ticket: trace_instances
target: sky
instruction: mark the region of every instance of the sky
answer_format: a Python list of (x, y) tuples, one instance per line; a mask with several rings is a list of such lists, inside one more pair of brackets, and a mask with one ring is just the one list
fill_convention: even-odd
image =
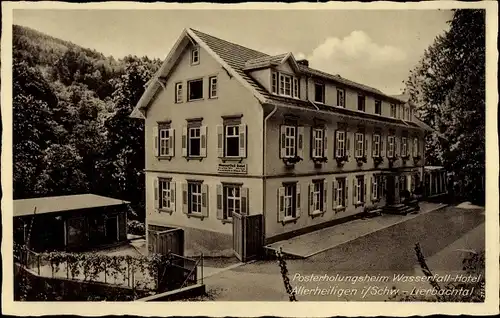
[(238, 44), (270, 54), (292, 52), (297, 59), (308, 58), (311, 67), (377, 88), (388, 94), (400, 94), (411, 69), (415, 67), (436, 36), (444, 33), (448, 28), (447, 22), (451, 19), (452, 11), (444, 10), (173, 10), (90, 10), (16, 9), (13, 13), (13, 22), (103, 53), (118, 58), (128, 55), (146, 56), (164, 59), (185, 27), (189, 27)]

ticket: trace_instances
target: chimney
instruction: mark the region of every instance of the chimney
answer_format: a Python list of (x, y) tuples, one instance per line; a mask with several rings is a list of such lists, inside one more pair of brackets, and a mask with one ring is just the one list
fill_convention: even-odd
[(309, 67), (309, 61), (306, 59), (300, 59), (302, 60), (297, 60), (297, 63), (301, 65), (303, 65), (307, 67)]

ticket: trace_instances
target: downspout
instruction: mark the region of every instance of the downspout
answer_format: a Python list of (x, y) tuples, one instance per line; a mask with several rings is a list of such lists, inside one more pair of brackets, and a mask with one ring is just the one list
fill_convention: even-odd
[[(266, 177), (267, 173), (266, 168), (266, 148), (267, 142), (266, 144), (267, 136), (267, 120), (273, 116), (276, 113), (278, 105), (274, 105), (274, 107), (272, 111), (264, 118), (263, 125), (263, 152), (262, 162), (263, 166), (262, 167), (263, 183), (262, 187), (263, 191), (263, 200), (262, 204), (264, 217), (264, 227), (265, 227), (265, 223), (266, 203)], [(265, 228), (263, 230), (263, 238), (265, 242)]]

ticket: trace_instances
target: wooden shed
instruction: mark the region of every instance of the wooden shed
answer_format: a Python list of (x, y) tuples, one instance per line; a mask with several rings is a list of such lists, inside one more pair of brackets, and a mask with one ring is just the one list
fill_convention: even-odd
[(127, 211), (129, 202), (92, 194), (75, 195), (48, 197), (14, 200), (13, 220), (14, 226), (14, 242), (21, 244), (26, 243), (30, 248), (37, 251), (58, 250), (81, 250), (127, 241)]

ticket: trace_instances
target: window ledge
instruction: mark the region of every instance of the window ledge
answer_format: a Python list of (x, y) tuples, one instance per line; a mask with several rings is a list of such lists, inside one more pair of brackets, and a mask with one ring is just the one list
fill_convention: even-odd
[(314, 218), (323, 216), (326, 211), (313, 211), (314, 212), (310, 213), (310, 215), (313, 219)]
[(174, 156), (156, 156), (157, 160), (166, 160), (171, 161)]
[(365, 202), (357, 202), (355, 203), (354, 204), (354, 205), (356, 208), (362, 206), (364, 206)]
[(346, 210), (346, 207), (344, 206), (338, 206), (333, 209), (337, 212), (341, 212)]
[(205, 99), (203, 98), (198, 98), (200, 99), (195, 99), (189, 100), (188, 98), (187, 102), (195, 102), (202, 101)]
[(188, 218), (192, 217), (196, 218), (200, 218), (198, 219), (202, 220), (206, 217), (202, 215), (197, 213), (188, 213), (186, 214)]
[(288, 157), (282, 158), (284, 163), (288, 166), (292, 166), (301, 161), (303, 159), (297, 156), (295, 157)]
[(167, 213), (171, 215), (174, 212), (173, 209), (161, 208), (157, 210), (159, 211), (157, 212), (162, 213)]
[(315, 163), (316, 164), (320, 164), (325, 163), (329, 160), (325, 157), (313, 157), (312, 159)]
[(380, 198), (376, 198), (378, 199), (372, 199), (371, 201), (372, 203), (376, 203), (380, 202)]
[(282, 225), (284, 225), (290, 223), (296, 223), (298, 219), (298, 217), (286, 217), (281, 221)]
[(229, 219), (221, 219), (221, 223), (224, 224), (229, 224), (227, 223), (232, 224), (233, 222), (231, 218), (231, 220)]
[(188, 156), (186, 157), (185, 157), (187, 161), (194, 160), (202, 161), (205, 158), (201, 156)]
[(231, 161), (237, 161), (242, 162), (245, 157), (220, 157), (218, 158), (222, 160), (222, 162)]

